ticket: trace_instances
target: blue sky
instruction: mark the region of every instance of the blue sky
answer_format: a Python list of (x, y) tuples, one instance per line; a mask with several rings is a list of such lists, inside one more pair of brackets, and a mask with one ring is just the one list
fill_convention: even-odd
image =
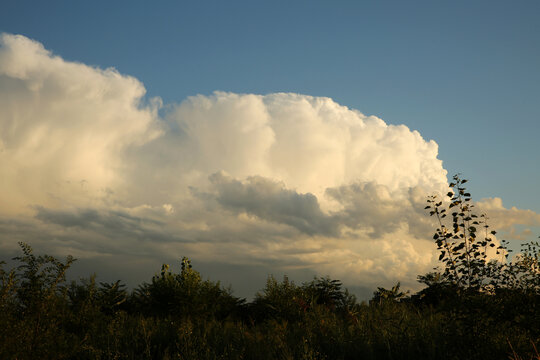
[[(4, 1), (0, 6), (0, 32), (22, 35), (38, 42), (67, 62), (76, 62), (103, 69), (113, 66), (119, 73), (137, 78), (147, 90), (146, 99), (160, 97), (165, 105), (158, 113), (166, 118), (168, 109), (197, 94), (211, 96), (215, 90), (241, 94), (268, 94), (283, 92), (330, 98), (336, 103), (382, 119), (388, 124), (401, 124), (418, 131), (425, 140), (434, 140), (439, 146), (438, 156), (449, 175), (460, 172), (470, 180), (469, 188), (475, 199), (499, 197), (507, 209), (514, 207), (540, 213), (540, 151), (538, 146), (540, 89), (540, 3), (536, 1), (252, 1), (113, 1), (74, 2), (70, 1)], [(515, 225), (522, 230), (527, 227), (538, 233), (539, 225)], [(240, 174), (231, 173), (240, 180)]]

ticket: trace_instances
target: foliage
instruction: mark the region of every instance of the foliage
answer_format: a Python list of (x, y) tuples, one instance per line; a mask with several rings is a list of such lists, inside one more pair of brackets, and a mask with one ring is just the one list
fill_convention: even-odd
[[(444, 264), (443, 280), (456, 285), (459, 288), (473, 288), (478, 289), (483, 288), (491, 277), (495, 276), (494, 280), (499, 280), (496, 274), (490, 274), (486, 271), (488, 267), (488, 247), (496, 247), (493, 237), (497, 232), (493, 231), (488, 234), (489, 225), (487, 223), (487, 217), (483, 214), (479, 217), (473, 210), (474, 206), (471, 202), (471, 194), (467, 192), (464, 184), (468, 181), (455, 175), (449, 185), (452, 190), (446, 194), (450, 202), (444, 202), (435, 195), (429, 197), (426, 209), (430, 209), (430, 215), (437, 218), (439, 225), (433, 237), (440, 252), (439, 260)], [(484, 226), (485, 234), (483, 239), (478, 239), (480, 226)], [(451, 219), (450, 224), (445, 224), (444, 219), (450, 214)], [(505, 250), (502, 245), (497, 247), (497, 254)]]
[(23, 256), (15, 257), (14, 260), (18, 260), (22, 263), (17, 269), (17, 278), (19, 282), (17, 293), (18, 305), (22, 308), (22, 312), (26, 310), (30, 311), (34, 310), (46, 300), (52, 299), (58, 290), (58, 285), (65, 280), (65, 275), (67, 270), (75, 260), (72, 256), (68, 256), (65, 263), (63, 263), (52, 256), (46, 255), (35, 256), (31, 247), (24, 243), (19, 243), (23, 252)]
[(407, 297), (408, 292), (403, 292), (399, 290), (401, 285), (399, 281), (397, 284), (390, 289), (386, 289), (381, 287), (377, 287), (377, 291), (375, 291), (373, 297), (371, 301), (372, 303), (381, 305), (384, 302), (399, 302)]
[(0, 261), (0, 276), (1, 280), (0, 291), (0, 312), (5, 305), (13, 298), (16, 289), (17, 282), (15, 274), (15, 269), (7, 272), (2, 268), (6, 261)]
[(169, 264), (163, 264), (160, 275), (155, 275), (150, 283), (142, 284), (133, 295), (133, 301), (143, 313), (163, 316), (170, 315), (177, 317), (226, 317), (235, 310), (236, 306), (242, 302), (231, 294), (229, 290), (221, 288), (220, 284), (202, 280), (199, 272), (193, 269), (190, 260), (184, 256), (181, 261), (181, 273), (171, 273)]
[[(453, 287), (458, 291), (477, 291), (492, 292), (502, 289), (518, 289), (531, 292), (540, 293), (540, 270), (539, 261), (540, 247), (537, 241), (522, 245), (522, 251), (513, 262), (506, 261), (511, 250), (507, 248), (508, 242), (503, 239), (498, 246), (495, 239), (496, 231), (489, 231), (488, 215), (475, 213), (471, 195), (464, 186), (467, 181), (456, 174), (449, 186), (452, 190), (447, 193), (448, 201), (444, 201), (436, 195), (430, 196), (426, 207), (429, 211), (431, 216), (435, 216), (439, 225), (433, 237), (440, 253), (439, 260), (444, 268), (441, 274), (437, 274), (439, 286), (443, 284), (447, 287)], [(428, 284), (432, 280), (425, 277), (419, 277), (420, 281)], [(490, 249), (495, 252), (490, 257)]]
[(268, 318), (281, 319), (298, 320), (302, 318), (303, 314), (310, 306), (310, 300), (302, 287), (296, 285), (285, 276), (282, 282), (278, 282), (273, 276), (269, 276), (267, 280), (265, 288), (260, 292), (256, 294), (254, 301), (250, 308), (253, 320), (262, 320)]

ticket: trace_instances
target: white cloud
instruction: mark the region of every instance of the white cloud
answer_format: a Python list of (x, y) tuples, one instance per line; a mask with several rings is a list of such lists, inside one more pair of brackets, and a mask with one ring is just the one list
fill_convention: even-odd
[[(13, 239), (28, 241), (39, 249), (69, 252), (83, 258), (106, 256), (110, 268), (118, 255), (126, 262), (148, 264), (184, 255), (206, 262), (238, 264), (287, 271), (306, 269), (346, 280), (349, 285), (388, 285), (398, 279), (412, 286), (417, 275), (431, 269), (437, 256), (431, 240), (434, 225), (423, 209), (427, 193), (446, 191), (446, 172), (437, 156), (437, 144), (402, 125), (396, 126), (335, 103), (332, 99), (285, 93), (260, 95), (217, 92), (209, 96), (197, 95), (170, 107), (163, 118), (158, 117), (159, 100), (144, 101), (145, 88), (138, 80), (111, 69), (101, 70), (54, 56), (40, 44), (21, 36), (2, 34), (0, 40), (0, 182), (4, 191), (0, 192), (0, 248), (13, 251)], [(491, 204), (497, 216), (514, 212)], [(217, 279), (220, 274), (206, 274)], [(539, 214), (524, 214), (533, 218)]]
[(146, 91), (141, 83), (134, 78), (121, 75), (114, 69), (101, 70), (77, 63), (67, 62), (45, 50), (41, 44), (19, 35), (1, 34), (0, 39), (0, 160), (2, 167), (2, 187), (9, 190), (0, 194), (3, 211), (24, 211), (27, 204), (58, 205), (75, 201), (88, 202), (90, 197), (103, 196), (106, 188), (116, 187), (121, 185), (122, 152), (127, 146), (139, 145), (157, 136), (160, 132), (156, 126), (156, 106), (141, 106), (141, 99)]
[(496, 197), (494, 198), (483, 199), (478, 201), (476, 205), (480, 211), (489, 214), (489, 220), (496, 224), (497, 227), (502, 229), (509, 230), (512, 225), (521, 224), (535, 226), (540, 226), (540, 215), (531, 210), (519, 209), (515, 207), (505, 208), (501, 199)]
[(540, 228), (540, 215), (532, 210), (520, 209), (515, 207), (505, 208), (501, 199), (496, 197), (481, 200), (476, 203), (479, 212), (487, 214), (488, 218), (488, 223), (491, 229), (495, 229), (502, 232), (500, 237), (509, 240), (529, 241), (536, 236), (531, 229), (527, 228), (520, 230), (519, 227), (526, 226), (535, 228)]
[(387, 125), (380, 118), (365, 116), (359, 112), (340, 105), (328, 98), (318, 98), (296, 94), (282, 93), (266, 95), (243, 95), (218, 92), (211, 96), (197, 96), (189, 98), (178, 106), (169, 116), (170, 121), (176, 123), (187, 139), (177, 145), (191, 157), (187, 170), (206, 174), (223, 170), (237, 177), (257, 175), (281, 180), (290, 187), (321, 196), (327, 188), (355, 182), (373, 181), (386, 186), (392, 191), (420, 185), (431, 189), (435, 186), (444, 186), (446, 180), (441, 161), (437, 159), (437, 145), (434, 141), (426, 142), (417, 131), (410, 131), (407, 127)]

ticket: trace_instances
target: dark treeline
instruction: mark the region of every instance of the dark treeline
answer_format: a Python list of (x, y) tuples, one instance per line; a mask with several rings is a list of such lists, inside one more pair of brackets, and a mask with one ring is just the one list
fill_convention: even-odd
[[(419, 292), (412, 294), (401, 292), (399, 284), (390, 289), (378, 288), (369, 302), (360, 302), (343, 287), (340, 281), (322, 277), (303, 284), (296, 284), (285, 277), (281, 282), (270, 276), (251, 302), (238, 298), (217, 282), (203, 280), (187, 258), (182, 259), (180, 273), (171, 272), (167, 264), (151, 280), (128, 292), (122, 282), (96, 283), (94, 276), (70, 283), (65, 280), (66, 271), (75, 259), (69, 257), (64, 261), (45, 255), (35, 255), (29, 245), (21, 243), (22, 254), (16, 258), (20, 265), (9, 271), (0, 267), (0, 359), (515, 359), (540, 359), (536, 347), (540, 341), (540, 287), (538, 242), (527, 244), (513, 262), (505, 262), (509, 250), (496, 242), (484, 216), (474, 214), (470, 198), (463, 185), (467, 181), (455, 176), (446, 202), (431, 196), (426, 208), (439, 224), (433, 238), (439, 249), (441, 266), (433, 272), (418, 277), (427, 286)], [(490, 251), (502, 258), (498, 261), (491, 260)]]

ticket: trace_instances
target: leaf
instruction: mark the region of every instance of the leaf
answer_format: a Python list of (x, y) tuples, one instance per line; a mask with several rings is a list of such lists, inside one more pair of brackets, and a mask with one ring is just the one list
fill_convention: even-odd
[(442, 251), (440, 255), (438, 261), (439, 259), (439, 261), (443, 259), (445, 255), (445, 251)]

